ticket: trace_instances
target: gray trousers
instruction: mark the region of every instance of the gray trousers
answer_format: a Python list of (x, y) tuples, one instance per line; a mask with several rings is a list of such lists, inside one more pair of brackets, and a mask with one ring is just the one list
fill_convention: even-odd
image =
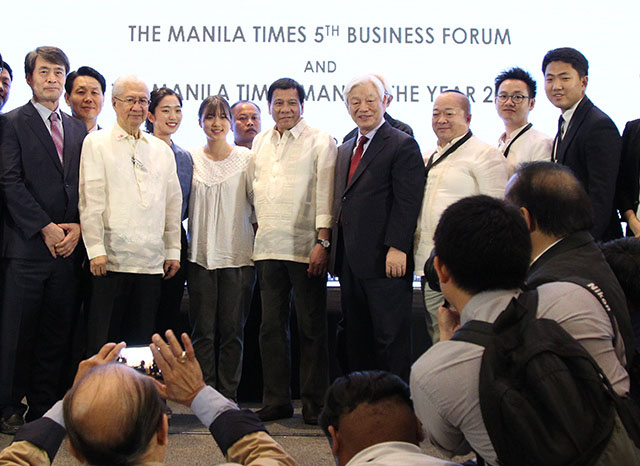
[(421, 277), (421, 284), (425, 306), (427, 311), (427, 317), (426, 319), (427, 329), (433, 344), (437, 343), (440, 339), (440, 334), (438, 320), (438, 310), (444, 303), (444, 297), (442, 293), (431, 289), (426, 281), (425, 277)]
[(201, 366), (205, 383), (215, 388), (226, 397), (236, 399), (242, 371), (244, 328), (248, 316), (255, 278), (255, 270), (252, 266), (208, 270), (195, 263), (190, 263), (188, 271), (188, 286), (190, 301), (189, 318), (192, 329), (192, 338), (196, 357)]
[(296, 309), (300, 344), (300, 392), (302, 401), (322, 407), (325, 392), (328, 387), (328, 357), (326, 299), (326, 276), (307, 277), (308, 264), (289, 261), (273, 260), (255, 261), (261, 288), (262, 318), (259, 338), (263, 372), (263, 402), (265, 406), (283, 405), (291, 403), (290, 381), (291, 377), (290, 332), (290, 294), (292, 289)]

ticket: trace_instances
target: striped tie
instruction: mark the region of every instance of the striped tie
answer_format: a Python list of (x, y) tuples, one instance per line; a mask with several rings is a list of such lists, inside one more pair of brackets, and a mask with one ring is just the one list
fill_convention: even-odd
[(52, 112), (49, 118), (51, 125), (51, 135), (57, 151), (61, 164), (63, 164), (63, 138), (60, 126), (60, 122), (58, 116), (56, 112)]

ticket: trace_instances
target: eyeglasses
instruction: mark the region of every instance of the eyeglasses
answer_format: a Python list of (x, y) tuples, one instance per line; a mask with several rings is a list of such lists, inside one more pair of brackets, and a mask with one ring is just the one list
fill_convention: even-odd
[(131, 107), (138, 103), (143, 107), (148, 107), (150, 103), (150, 100), (146, 98), (135, 98), (131, 97), (124, 99), (119, 98), (114, 96), (114, 100), (115, 99)]
[(502, 103), (506, 103), (510, 97), (512, 101), (512, 102), (517, 105), (523, 102), (523, 100), (531, 98), (528, 96), (526, 96), (518, 94), (513, 95), (503, 94), (498, 94), (497, 97), (498, 102)]

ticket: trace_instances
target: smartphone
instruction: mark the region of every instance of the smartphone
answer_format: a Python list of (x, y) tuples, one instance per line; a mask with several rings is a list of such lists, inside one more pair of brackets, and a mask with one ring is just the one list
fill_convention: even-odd
[(163, 378), (161, 372), (155, 363), (151, 349), (147, 346), (131, 346), (122, 349), (118, 358), (117, 361), (131, 367), (137, 371), (144, 374), (159, 379)]

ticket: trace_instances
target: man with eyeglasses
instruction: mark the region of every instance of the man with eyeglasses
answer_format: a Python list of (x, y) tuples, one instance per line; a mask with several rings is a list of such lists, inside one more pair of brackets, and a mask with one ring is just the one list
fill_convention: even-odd
[(80, 228), (78, 212), (78, 176), (81, 147), (87, 128), (79, 121), (60, 111), (59, 102), (69, 68), (69, 60), (61, 49), (54, 47), (39, 47), (25, 56), (26, 81), (32, 90), (32, 99), (21, 107), (0, 116), (0, 185), (4, 208), (2, 219), (2, 263), (3, 287), (0, 342), (0, 406), (2, 410), (1, 433), (13, 434), (24, 421), (22, 399), (26, 396), (29, 409), (26, 415), (28, 421), (39, 418), (52, 406), (67, 387), (65, 381), (73, 325), (78, 316), (77, 300), (79, 263), (82, 258), (79, 246)]
[(434, 246), (433, 236), (440, 217), (446, 208), (461, 198), (481, 194), (497, 197), (503, 197), (508, 177), (508, 167), (505, 157), (495, 148), (473, 136), (469, 127), (471, 119), (469, 98), (457, 90), (449, 90), (441, 94), (434, 103), (432, 117), (432, 127), (437, 137), (437, 147), (425, 153), (425, 160), (427, 177), (422, 207), (415, 236), (415, 274), (421, 277), (425, 304), (428, 314), (427, 327), (434, 345), (440, 338), (438, 323), (438, 308), (445, 302), (441, 292), (430, 288), (424, 276), (424, 266)]
[(147, 118), (149, 102), (149, 91), (145, 83), (133, 75), (117, 79), (112, 88), (112, 104), (118, 119), (113, 127), (92, 132), (85, 141), (82, 152), (79, 205), (81, 224), (92, 276), (91, 301), (88, 314), (87, 354), (95, 354), (106, 341), (126, 341), (129, 345), (146, 344), (154, 331), (161, 290), (161, 280), (171, 278), (180, 267), (180, 226), (182, 199), (173, 152), (163, 141), (140, 130), (140, 126)]
[(498, 148), (506, 158), (509, 166), (509, 175), (513, 174), (518, 165), (526, 162), (539, 161), (550, 161), (553, 142), (552, 138), (534, 129), (528, 121), (529, 112), (534, 109), (536, 93), (536, 83), (529, 73), (521, 68), (515, 67), (500, 73), (495, 79), (495, 101), (496, 109), (505, 126), (505, 131), (498, 140)]

